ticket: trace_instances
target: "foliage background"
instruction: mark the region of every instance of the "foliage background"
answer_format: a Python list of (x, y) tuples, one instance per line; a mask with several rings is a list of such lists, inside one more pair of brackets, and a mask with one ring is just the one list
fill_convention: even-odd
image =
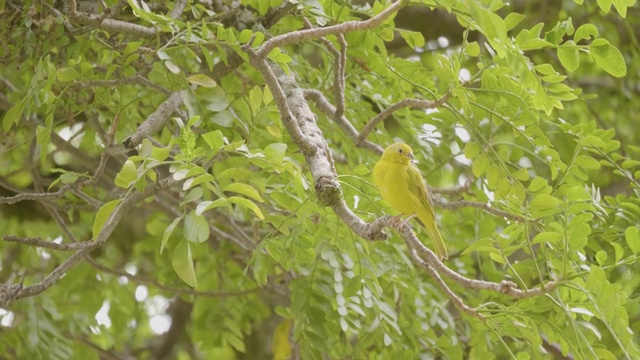
[[(0, 111), (3, 119), (0, 178), (0, 297), (0, 356), (8, 358), (221, 358), (225, 359), (292, 358), (602, 359), (639, 358), (638, 254), (640, 250), (637, 117), (640, 11), (634, 0), (560, 1), (439, 0), (403, 2), (400, 12), (362, 32), (337, 27), (323, 39), (287, 40), (267, 54), (281, 84), (289, 73), (303, 90), (316, 118), (297, 119), (304, 136), (297, 136), (273, 86), (248, 49), (260, 52), (268, 38), (296, 31), (370, 19), (392, 6), (390, 2), (316, 0), (170, 1), (21, 1), (1, 0)], [(368, 178), (381, 148), (397, 139), (412, 145), (421, 171), (434, 191), (441, 230), (453, 256), (444, 264), (464, 277), (492, 282), (512, 281), (521, 289), (538, 289), (519, 299), (476, 284), (466, 288), (448, 278), (443, 288), (433, 275), (434, 260), (416, 249), (423, 263), (412, 261), (410, 229), (375, 242), (360, 237), (386, 220), (367, 225), (341, 210), (341, 199), (358, 217), (371, 222), (390, 212)], [(289, 83), (284, 93), (296, 115), (304, 112), (307, 103)], [(358, 135), (376, 115), (388, 108), (395, 111), (361, 141)], [(411, 98), (426, 100), (409, 106), (393, 105)], [(455, 307), (455, 296), (471, 308)], [(419, 238), (427, 235), (415, 226)]]

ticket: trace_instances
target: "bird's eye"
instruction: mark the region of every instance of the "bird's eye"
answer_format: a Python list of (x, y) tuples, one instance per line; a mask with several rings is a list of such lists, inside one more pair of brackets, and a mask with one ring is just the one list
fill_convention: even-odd
[(403, 149), (401, 147), (398, 151), (399, 153), (403, 153)]

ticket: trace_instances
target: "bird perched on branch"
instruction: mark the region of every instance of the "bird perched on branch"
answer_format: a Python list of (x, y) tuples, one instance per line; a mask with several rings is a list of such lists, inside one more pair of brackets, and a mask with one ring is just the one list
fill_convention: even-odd
[(399, 226), (401, 226), (414, 217), (418, 218), (425, 228), (434, 245), (435, 253), (442, 259), (448, 259), (448, 253), (444, 242), (436, 224), (435, 213), (429, 192), (425, 181), (418, 170), (412, 163), (414, 156), (411, 147), (402, 143), (394, 143), (385, 149), (379, 161), (374, 165), (373, 178), (374, 183), (381, 193), (384, 200), (394, 209), (402, 214), (410, 216)]

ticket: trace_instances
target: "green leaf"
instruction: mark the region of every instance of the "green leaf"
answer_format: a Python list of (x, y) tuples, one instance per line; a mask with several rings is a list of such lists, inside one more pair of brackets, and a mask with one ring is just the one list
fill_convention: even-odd
[(204, 183), (212, 183), (215, 181), (214, 177), (210, 174), (206, 174), (198, 175), (198, 176), (186, 180), (183, 185), (183, 190), (187, 190), (194, 186)]
[(482, 150), (479, 144), (475, 142), (471, 141), (465, 144), (464, 150), (464, 154), (467, 159), (471, 160), (475, 158), (481, 151)]
[[(185, 196), (185, 200), (181, 203), (184, 204), (197, 200), (201, 198), (203, 194), (203, 189), (200, 187), (196, 187), (198, 188), (195, 188), (191, 191)], [(207, 175), (209, 174), (205, 174), (203, 175)]]
[(605, 252), (601, 250), (596, 253), (596, 259), (597, 263), (601, 266), (605, 264), (608, 257), (606, 252)]
[(284, 157), (287, 147), (287, 145), (283, 143), (273, 143), (266, 146), (264, 150), (266, 161), (272, 164), (277, 165), (282, 165)]
[(620, 15), (622, 18), (626, 18), (627, 12), (627, 7), (631, 7), (635, 5), (635, 0), (613, 0), (613, 4), (617, 11)]
[(58, 81), (65, 82), (70, 82), (76, 80), (80, 75), (76, 70), (71, 68), (66, 67), (59, 69), (56, 73), (56, 78)]
[(493, 252), (489, 254), (489, 257), (494, 261), (501, 264), (506, 264), (506, 262), (504, 258), (500, 253), (496, 252)]
[(507, 32), (511, 30), (516, 26), (523, 20), (526, 18), (526, 15), (513, 12), (507, 15), (504, 20)]
[(169, 60), (168, 60), (164, 62), (164, 63), (166, 67), (171, 73), (175, 74), (179, 74), (181, 70), (180, 69), (173, 61)]
[(480, 52), (480, 48), (479, 44), (475, 41), (469, 43), (465, 46), (465, 50), (466, 54), (472, 57), (476, 57), (479, 56)]
[(172, 223), (168, 225), (163, 234), (163, 237), (161, 243), (160, 253), (162, 253), (169, 239), (176, 227), (183, 218), (183, 216), (178, 217), (172, 221)]
[(60, 177), (61, 182), (64, 184), (72, 184), (76, 182), (78, 180), (79, 174), (74, 172), (64, 172)]
[(104, 204), (97, 212), (93, 224), (92, 233), (92, 237), (95, 242), (97, 237), (109, 219), (116, 208), (117, 208), (121, 201), (120, 199), (116, 199), (118, 200), (113, 200)]
[(358, 164), (354, 169), (353, 171), (354, 175), (361, 176), (365, 176), (371, 173), (371, 171), (367, 165), (363, 164)]
[(134, 182), (138, 180), (138, 175), (136, 166), (134, 162), (128, 159), (124, 164), (121, 170), (117, 175), (114, 181), (115, 185), (126, 189), (130, 187)]
[(218, 85), (217, 84), (213, 79), (206, 75), (202, 74), (195, 74), (193, 75), (188, 77), (187, 80), (189, 83), (209, 88), (212, 88)]
[(585, 169), (592, 170), (598, 169), (600, 168), (600, 164), (598, 161), (591, 157), (585, 155), (581, 155), (576, 158), (574, 163), (579, 166)]
[(5, 132), (9, 131), (13, 125), (18, 123), (26, 106), (27, 102), (27, 97), (23, 97), (20, 102), (16, 104), (7, 111), (3, 119), (3, 128)]
[(177, 275), (188, 285), (195, 288), (197, 285), (197, 280), (189, 241), (182, 240), (176, 247), (173, 252), (171, 258), (172, 266)]
[(624, 77), (627, 73), (627, 67), (624, 58), (618, 49), (612, 45), (605, 39), (600, 38), (593, 41), (589, 46), (589, 53), (599, 66), (614, 77)]
[(631, 226), (626, 228), (625, 233), (625, 239), (635, 257), (640, 253), (640, 229), (636, 226)]
[(506, 47), (509, 42), (507, 39), (507, 29), (504, 20), (499, 16), (493, 12), (485, 8), (475, 1), (468, 1), (470, 13), (477, 23), (477, 30), (483, 33), (491, 45), (496, 51), (501, 59), (506, 53)]
[(462, 255), (466, 255), (474, 251), (481, 252), (492, 252), (496, 251), (495, 244), (494, 240), (490, 238), (484, 238), (474, 242), (465, 249), (462, 253)]
[(202, 215), (198, 215), (195, 211), (192, 211), (187, 214), (183, 227), (183, 234), (187, 240), (200, 243), (206, 241), (209, 237), (209, 227), (206, 219)]
[(480, 154), (474, 159), (472, 167), (472, 171), (473, 173), (476, 177), (480, 177), (485, 174), (486, 171), (490, 164), (490, 161), (486, 154)]
[(221, 149), (223, 145), (224, 147), (224, 137), (221, 131), (220, 130), (216, 130), (204, 134), (200, 136), (205, 140), (205, 141), (211, 150), (215, 150), (216, 152)]
[(582, 138), (581, 142), (583, 146), (591, 146), (596, 147), (601, 149), (605, 147), (606, 143), (602, 140), (595, 136), (589, 135), (583, 138)]
[(597, 0), (597, 3), (600, 9), (606, 14), (609, 12), (612, 4), (612, 0)]
[(225, 91), (221, 87), (218, 86), (210, 88), (200, 87), (195, 90), (196, 97), (203, 106), (208, 110), (214, 112), (219, 112), (225, 109), (229, 106), (229, 100), (227, 99)]
[(422, 48), (425, 44), (425, 40), (423, 36), (420, 32), (406, 30), (397, 28), (399, 29), (396, 29), (409, 46), (413, 48)]
[(564, 44), (559, 46), (557, 50), (557, 54), (559, 59), (561, 63), (568, 71), (572, 72), (576, 70), (579, 66), (580, 61), (578, 49), (573, 41), (569, 40)]
[(562, 202), (562, 201), (550, 195), (542, 194), (536, 196), (532, 201), (530, 205), (530, 209), (533, 217), (538, 218), (547, 216), (552, 215), (560, 211), (559, 206)]
[(234, 114), (227, 110), (223, 110), (214, 115), (211, 119), (212, 122), (222, 127), (229, 128), (233, 126), (235, 119)]
[(585, 39), (590, 40), (591, 38), (596, 39), (599, 34), (599, 32), (596, 26), (592, 24), (588, 23), (582, 25), (578, 28), (574, 34), (574, 39), (575, 43), (577, 43), (582, 40)]
[(233, 192), (244, 195), (250, 198), (259, 202), (264, 202), (257, 190), (251, 186), (247, 184), (235, 182), (228, 185), (223, 188), (223, 191), (228, 192), (226, 191)]
[(259, 86), (255, 86), (250, 90), (249, 95), (249, 103), (251, 110), (254, 115), (261, 109), (262, 103), (262, 98), (263, 98), (261, 89)]
[(242, 353), (246, 352), (246, 350), (244, 342), (238, 337), (232, 333), (228, 332), (224, 332), (223, 335), (223, 339), (237, 351)]
[(248, 43), (252, 36), (253, 32), (249, 29), (245, 29), (243, 30), (242, 30), (238, 37), (239, 42), (243, 44)]
[(199, 204), (197, 206), (195, 211), (197, 215), (200, 215), (206, 211), (212, 209), (220, 207), (225, 206), (228, 204), (228, 200), (225, 198), (220, 198), (213, 201), (204, 201)]
[(255, 203), (250, 200), (243, 198), (233, 196), (228, 198), (228, 201), (246, 208), (254, 212), (254, 213), (260, 220), (264, 220), (266, 218), (265, 217), (260, 209)]
[(270, 90), (267, 86), (265, 86), (263, 92), (263, 102), (265, 106), (269, 105), (273, 100), (273, 96)]
[(132, 41), (128, 43), (124, 50), (122, 55), (125, 56), (130, 54), (138, 50), (142, 43), (143, 42), (137, 41)]
[(558, 243), (562, 241), (563, 239), (563, 235), (557, 232), (551, 231), (547, 232), (542, 232), (538, 234), (533, 238), (532, 243), (535, 244), (554, 243)]

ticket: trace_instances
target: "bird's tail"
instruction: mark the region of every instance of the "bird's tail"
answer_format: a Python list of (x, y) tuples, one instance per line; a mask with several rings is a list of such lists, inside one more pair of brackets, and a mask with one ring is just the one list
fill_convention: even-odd
[(435, 221), (431, 216), (420, 216), (419, 218), (424, 225), (427, 232), (433, 243), (435, 252), (438, 257), (442, 260), (448, 259), (448, 252), (446, 246)]

